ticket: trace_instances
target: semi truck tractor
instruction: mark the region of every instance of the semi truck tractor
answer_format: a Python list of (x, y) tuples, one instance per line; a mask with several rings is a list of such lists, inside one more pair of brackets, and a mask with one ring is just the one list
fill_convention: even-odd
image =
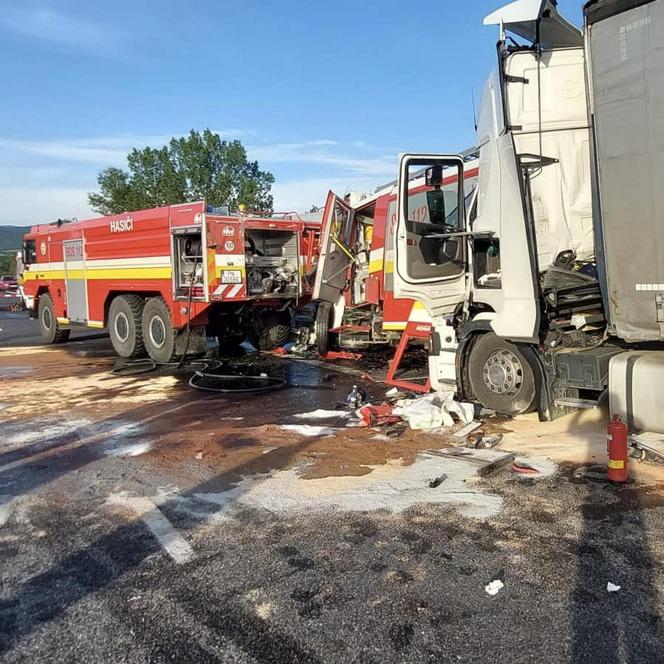
[[(461, 180), (465, 163), (461, 155), (405, 154), (400, 160), (394, 283), (394, 296), (422, 302), (431, 318), (430, 382), (436, 389), (455, 389), (460, 396), (510, 416), (536, 409), (542, 419), (551, 419), (572, 407), (594, 401), (609, 387), (612, 408), (626, 415), (632, 428), (664, 431), (662, 388), (664, 380), (664, 300), (664, 190), (660, 183), (664, 162), (664, 95), (664, 0), (596, 0), (585, 5), (583, 31), (562, 18), (553, 0), (516, 0), (485, 18), (485, 24), (499, 26), (497, 66), (484, 87), (477, 123), (478, 193), (468, 208), (463, 187), (457, 187), (455, 202), (441, 184)], [(428, 222), (414, 215), (408, 183), (414, 173), (425, 171)], [(457, 208), (464, 227), (447, 227), (443, 222), (450, 207)], [(449, 252), (445, 248), (462, 240), (463, 252)]]
[(218, 336), (221, 346), (240, 342), (248, 336), (259, 349), (270, 349), (285, 343), (291, 330), (291, 312), (310, 299), (320, 228), (320, 222), (246, 214), (234, 215), (200, 202), (130, 212), (83, 221), (59, 222), (34, 226), (24, 238), (22, 287), (26, 305), (38, 322), (45, 342), (52, 343), (66, 341), (74, 325), (108, 329), (113, 346), (119, 357), (132, 358), (147, 354), (156, 362), (168, 362), (188, 352), (199, 352), (205, 348), (206, 336)]

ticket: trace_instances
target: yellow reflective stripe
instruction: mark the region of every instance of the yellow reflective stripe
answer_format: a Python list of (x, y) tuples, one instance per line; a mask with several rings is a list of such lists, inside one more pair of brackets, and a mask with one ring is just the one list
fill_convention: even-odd
[(69, 323), (69, 319), (67, 318), (60, 318), (59, 316), (56, 320), (58, 324), (67, 324)]
[(24, 273), (24, 281), (41, 280), (62, 280), (65, 278), (65, 274), (64, 270), (49, 270), (45, 271), (35, 272), (30, 272)]
[(88, 327), (97, 328), (102, 328), (104, 327), (104, 323), (100, 321), (88, 321), (87, 324)]
[(624, 460), (617, 460), (609, 459), (608, 462), (608, 467), (612, 469), (622, 469), (626, 466)]
[(85, 270), (70, 270), (68, 273), (63, 270), (52, 270), (40, 272), (31, 272), (24, 275), (24, 281), (35, 280), (63, 280), (67, 277), (71, 279), (82, 279), (86, 278), (89, 280), (116, 279), (120, 280), (127, 279), (170, 279), (172, 272), (170, 267), (151, 267), (149, 266), (141, 267), (96, 268), (92, 266)]
[(369, 272), (372, 273), (382, 270), (384, 262), (382, 258), (378, 259), (375, 259), (370, 261), (369, 268)]
[(389, 331), (398, 331), (405, 330), (407, 323), (383, 323), (383, 329)]
[(419, 301), (415, 301), (413, 305), (413, 309), (411, 310), (426, 310), (426, 308), (424, 304), (423, 303)]
[(86, 275), (88, 279), (98, 280), (103, 279), (128, 279), (132, 278), (153, 279), (171, 279), (172, 271), (170, 267), (147, 267), (107, 268), (89, 268)]
[(393, 273), (394, 271), (394, 261), (392, 260), (387, 260), (385, 263), (385, 272), (388, 273)]

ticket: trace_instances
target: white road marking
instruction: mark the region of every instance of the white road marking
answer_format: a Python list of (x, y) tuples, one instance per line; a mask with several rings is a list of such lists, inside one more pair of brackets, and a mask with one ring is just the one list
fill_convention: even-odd
[(146, 525), (161, 545), (177, 564), (186, 563), (193, 559), (195, 555), (191, 546), (177, 531), (166, 517), (151, 499), (144, 497), (129, 497), (116, 495), (109, 498), (109, 504), (123, 505), (132, 509)]

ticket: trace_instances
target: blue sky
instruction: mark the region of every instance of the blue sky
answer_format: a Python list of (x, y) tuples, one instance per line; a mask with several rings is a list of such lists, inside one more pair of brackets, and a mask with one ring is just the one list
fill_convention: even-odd
[[(77, 0), (0, 0), (0, 55), (3, 96), (0, 111), (0, 224), (26, 224), (67, 216), (89, 217), (86, 192), (96, 189), (96, 173), (108, 164), (123, 166), (130, 147), (163, 144), (172, 136), (207, 127), (245, 143), (250, 157), (275, 174), (275, 208), (281, 210), (299, 210), (324, 201), (327, 189), (368, 191), (395, 177), (399, 151), (457, 151), (473, 145), (472, 88), (477, 98), (495, 59), (496, 27), (482, 27), (482, 18), (508, 0), (441, 0), (437, 3), (413, 3), (396, 0), (322, 3), (315, 0), (147, 0), (94, 3)], [(578, 24), (582, 0), (559, 0), (560, 11)]]

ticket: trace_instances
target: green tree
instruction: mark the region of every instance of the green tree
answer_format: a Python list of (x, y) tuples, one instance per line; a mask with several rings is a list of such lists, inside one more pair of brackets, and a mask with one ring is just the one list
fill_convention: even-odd
[(201, 133), (193, 130), (185, 137), (173, 138), (166, 147), (133, 149), (127, 157), (128, 170), (112, 167), (102, 170), (98, 176), (99, 192), (89, 194), (89, 203), (99, 214), (114, 214), (126, 211), (203, 200), (214, 206), (227, 205), (234, 211), (243, 203), (249, 210), (272, 211), (273, 199), (270, 191), (275, 178), (271, 173), (261, 170), (257, 162), (248, 160), (245, 149), (240, 141), (225, 141), (217, 134), (207, 129)]
[(0, 274), (9, 274), (14, 275), (16, 270), (15, 252), (8, 253), (4, 253), (0, 254)]

